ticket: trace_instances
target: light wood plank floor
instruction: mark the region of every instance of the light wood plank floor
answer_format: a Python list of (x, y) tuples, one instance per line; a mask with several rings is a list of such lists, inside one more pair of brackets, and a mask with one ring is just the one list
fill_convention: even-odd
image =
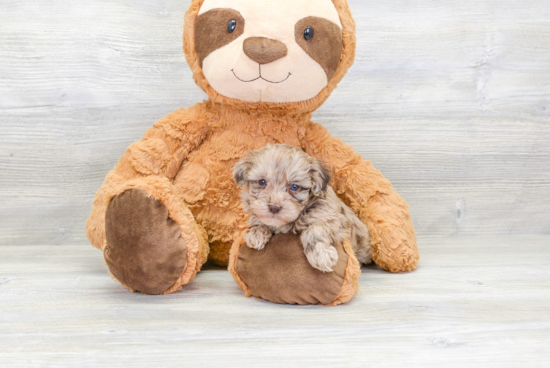
[(242, 366), (422, 367), (550, 367), (550, 237), (499, 238), (421, 239), (420, 244), (422, 260), (418, 270), (408, 274), (389, 274), (374, 266), (364, 267), (359, 295), (349, 304), (333, 308), (310, 306), (305, 307), (278, 305), (244, 296), (226, 270), (208, 266), (184, 291), (168, 296), (147, 296), (129, 292), (111, 279), (104, 266), (100, 252), (88, 246), (0, 246), (0, 367), (167, 367)]

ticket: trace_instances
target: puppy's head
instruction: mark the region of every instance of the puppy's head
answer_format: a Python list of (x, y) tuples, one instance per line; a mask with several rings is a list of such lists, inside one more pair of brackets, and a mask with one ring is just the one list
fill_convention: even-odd
[(330, 180), (330, 173), (320, 161), (308, 155), (298, 148), (288, 145), (268, 145), (262, 149), (252, 152), (235, 165), (233, 173), (235, 181), (242, 189), (242, 201), (246, 211), (250, 211), (264, 224), (274, 227), (281, 227), (296, 220), (302, 211), (314, 197), (323, 197)]

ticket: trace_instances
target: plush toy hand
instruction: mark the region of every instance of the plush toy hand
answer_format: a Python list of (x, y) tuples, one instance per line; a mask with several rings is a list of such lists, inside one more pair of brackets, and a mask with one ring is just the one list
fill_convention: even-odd
[(406, 201), (393, 189), (391, 184), (369, 161), (365, 161), (349, 146), (344, 143), (338, 138), (331, 136), (327, 129), (318, 124), (311, 123), (302, 143), (305, 151), (312, 156), (324, 162), (331, 170), (333, 174), (331, 185), (338, 195), (356, 214), (368, 227), (373, 252), (372, 257), (373, 261), (384, 269), (391, 272), (402, 272), (414, 270), (417, 266), (419, 259), (415, 233)]

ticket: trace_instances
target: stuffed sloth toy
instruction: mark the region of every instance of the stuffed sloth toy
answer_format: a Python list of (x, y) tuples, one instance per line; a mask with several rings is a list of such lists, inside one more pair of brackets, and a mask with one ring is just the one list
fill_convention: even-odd
[(414, 231), (406, 203), (394, 190), (388, 180), (339, 139), (331, 136), (325, 128), (311, 121), (311, 114), (324, 103), (353, 62), (356, 44), (354, 23), (346, 0), (192, 0), (185, 17), (184, 36), (184, 51), (197, 83), (209, 96), (208, 100), (170, 114), (155, 123), (142, 139), (129, 147), (96, 194), (91, 215), (86, 224), (87, 235), (93, 245), (102, 251), (111, 274), (129, 289), (149, 294), (173, 293), (191, 282), (206, 260), (227, 266), (244, 293), (280, 303), (337, 305), (349, 301), (358, 290), (359, 264), (347, 240), (336, 246), (339, 258), (333, 272), (324, 273), (311, 267), (305, 258), (298, 235), (275, 235), (261, 252), (241, 245), (248, 226), (248, 215), (241, 206), (239, 190), (232, 176), (232, 166), (251, 151), (275, 143), (284, 143), (296, 146), (323, 162), (332, 174), (331, 187), (368, 227), (374, 262), (389, 272), (411, 271), (416, 268), (419, 259)]

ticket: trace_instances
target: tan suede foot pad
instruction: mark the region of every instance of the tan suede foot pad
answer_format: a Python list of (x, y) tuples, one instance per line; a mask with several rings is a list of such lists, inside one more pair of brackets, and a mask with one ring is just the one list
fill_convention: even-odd
[(179, 225), (170, 218), (167, 208), (154, 198), (147, 196), (146, 192), (138, 189), (133, 189), (124, 192), (112, 199), (106, 212), (106, 231), (107, 245), (104, 250), (104, 257), (111, 273), (124, 285), (132, 289), (149, 294), (160, 294), (167, 290), (182, 274), (186, 265), (187, 255), (187, 249), (185, 241), (181, 237), (181, 230)]
[(348, 260), (348, 256), (341, 245), (337, 246), (339, 258), (333, 272), (324, 273), (312, 267), (305, 256), (301, 242), (297, 235), (278, 235), (273, 237), (262, 251), (252, 249), (245, 245), (240, 247), (236, 264), (236, 271), (250, 291), (252, 295), (275, 303), (292, 304), (319, 304), (330, 305), (339, 295), (343, 286)]

